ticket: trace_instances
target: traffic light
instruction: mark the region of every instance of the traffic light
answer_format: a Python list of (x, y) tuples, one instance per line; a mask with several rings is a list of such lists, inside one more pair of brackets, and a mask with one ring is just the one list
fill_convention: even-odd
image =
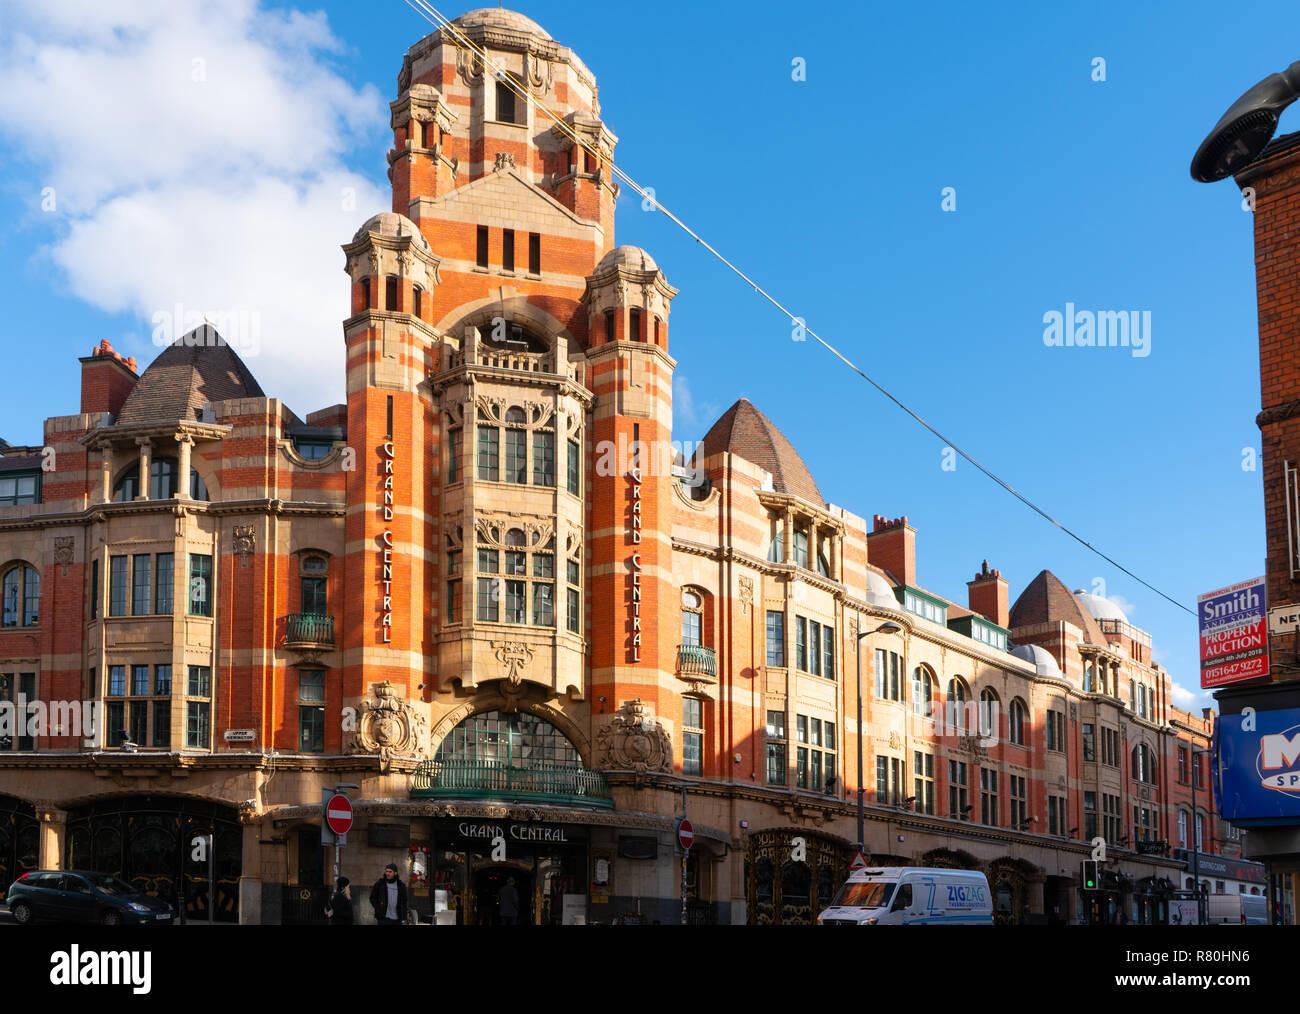
[(1099, 863), (1095, 860), (1086, 860), (1081, 863), (1081, 881), (1082, 889), (1086, 891), (1096, 891), (1100, 888)]

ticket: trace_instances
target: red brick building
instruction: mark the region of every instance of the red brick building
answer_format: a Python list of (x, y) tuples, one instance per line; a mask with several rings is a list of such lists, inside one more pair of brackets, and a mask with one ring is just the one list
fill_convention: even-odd
[[(739, 923), (810, 922), (843, 880), (855, 840), (858, 735), (866, 753), (867, 848), (876, 862), (961, 866), (987, 871), (1001, 921), (1159, 920), (1185, 865), (1170, 855), (1138, 855), (1138, 840), (1183, 844), (1200, 819), (1207, 851), (1220, 851), (1205, 796), (1193, 814), (1185, 747), (1208, 744), (1208, 722), (1172, 706), (1169, 675), (1150, 659), (1150, 638), (1107, 602), (1069, 589), (1045, 570), (1009, 605), (1008, 582), (984, 564), (962, 606), (921, 586), (908, 519), (864, 518), (826, 502), (803, 461), (770, 418), (742, 398), (719, 419), (693, 454), (674, 444), (669, 313), (676, 292), (649, 253), (614, 243), (614, 136), (602, 118), (594, 76), (578, 56), (521, 14), (485, 8), (418, 42), (405, 57), (392, 110), (392, 211), (372, 216), (343, 248), (353, 305), (346, 322), (346, 402), (300, 416), (263, 390), (237, 352), (205, 327), (164, 349), (143, 373), (104, 344), (84, 363), (80, 412), (46, 420), (40, 447), (8, 449), (0, 460), (0, 672), (12, 700), (91, 703), (101, 720), (89, 736), (65, 707), (29, 735), (0, 736), (0, 880), (37, 865), (108, 869), (204, 912), (207, 871), (185, 865), (193, 834), (216, 834), (219, 916), (250, 923), (318, 920), (328, 858), (320, 843), (321, 790), (350, 782), (359, 820), (343, 853), (343, 871), (360, 885), (398, 858), (422, 918), (492, 923), (501, 882), (516, 877), (527, 922), (679, 919), (681, 874), (672, 841), (683, 798), (697, 836), (685, 871), (692, 919)], [(1109, 840), (1111, 880), (1084, 914), (1076, 878), (1096, 836)], [(864, 729), (856, 726), (858, 647), (862, 651)], [(508, 80), (487, 69), (472, 47), (482, 47)]]

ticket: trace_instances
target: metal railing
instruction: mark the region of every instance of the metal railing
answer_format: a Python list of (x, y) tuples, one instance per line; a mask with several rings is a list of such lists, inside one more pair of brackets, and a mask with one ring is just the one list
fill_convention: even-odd
[(287, 616), (285, 645), (304, 644), (334, 646), (334, 617), (330, 615), (306, 614), (291, 614)]
[(483, 797), (494, 796), (525, 797), (612, 808), (612, 796), (606, 780), (600, 772), (569, 765), (537, 765), (522, 767), (491, 762), (435, 761), (421, 762), (413, 777), (411, 796), (444, 796)]
[(716, 651), (711, 648), (699, 645), (678, 645), (677, 673), (682, 676), (691, 675), (707, 676), (713, 678), (717, 678), (717, 662)]

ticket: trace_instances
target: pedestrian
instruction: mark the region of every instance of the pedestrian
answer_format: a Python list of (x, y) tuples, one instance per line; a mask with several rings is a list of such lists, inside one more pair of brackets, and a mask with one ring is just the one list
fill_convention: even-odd
[(375, 883), (370, 895), (370, 900), (377, 924), (383, 926), (401, 925), (407, 918), (407, 900), (406, 887), (398, 877), (397, 865), (391, 863), (386, 866), (383, 877)]
[(326, 911), (332, 925), (354, 925), (354, 916), (351, 898), (349, 878), (341, 876), (337, 879), (335, 892), (330, 900), (330, 908)]
[(507, 878), (507, 882), (498, 893), (498, 913), (501, 925), (517, 925), (518, 909), (519, 900), (513, 876)]

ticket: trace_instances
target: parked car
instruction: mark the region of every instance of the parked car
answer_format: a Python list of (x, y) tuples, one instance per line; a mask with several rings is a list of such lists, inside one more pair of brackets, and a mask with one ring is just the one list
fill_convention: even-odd
[(168, 903), (141, 893), (130, 884), (109, 874), (80, 871), (29, 871), (10, 884), (6, 899), (10, 913), (18, 924), (28, 924), (36, 920), (95, 922), (105, 925), (132, 924), (171, 924), (175, 912)]

